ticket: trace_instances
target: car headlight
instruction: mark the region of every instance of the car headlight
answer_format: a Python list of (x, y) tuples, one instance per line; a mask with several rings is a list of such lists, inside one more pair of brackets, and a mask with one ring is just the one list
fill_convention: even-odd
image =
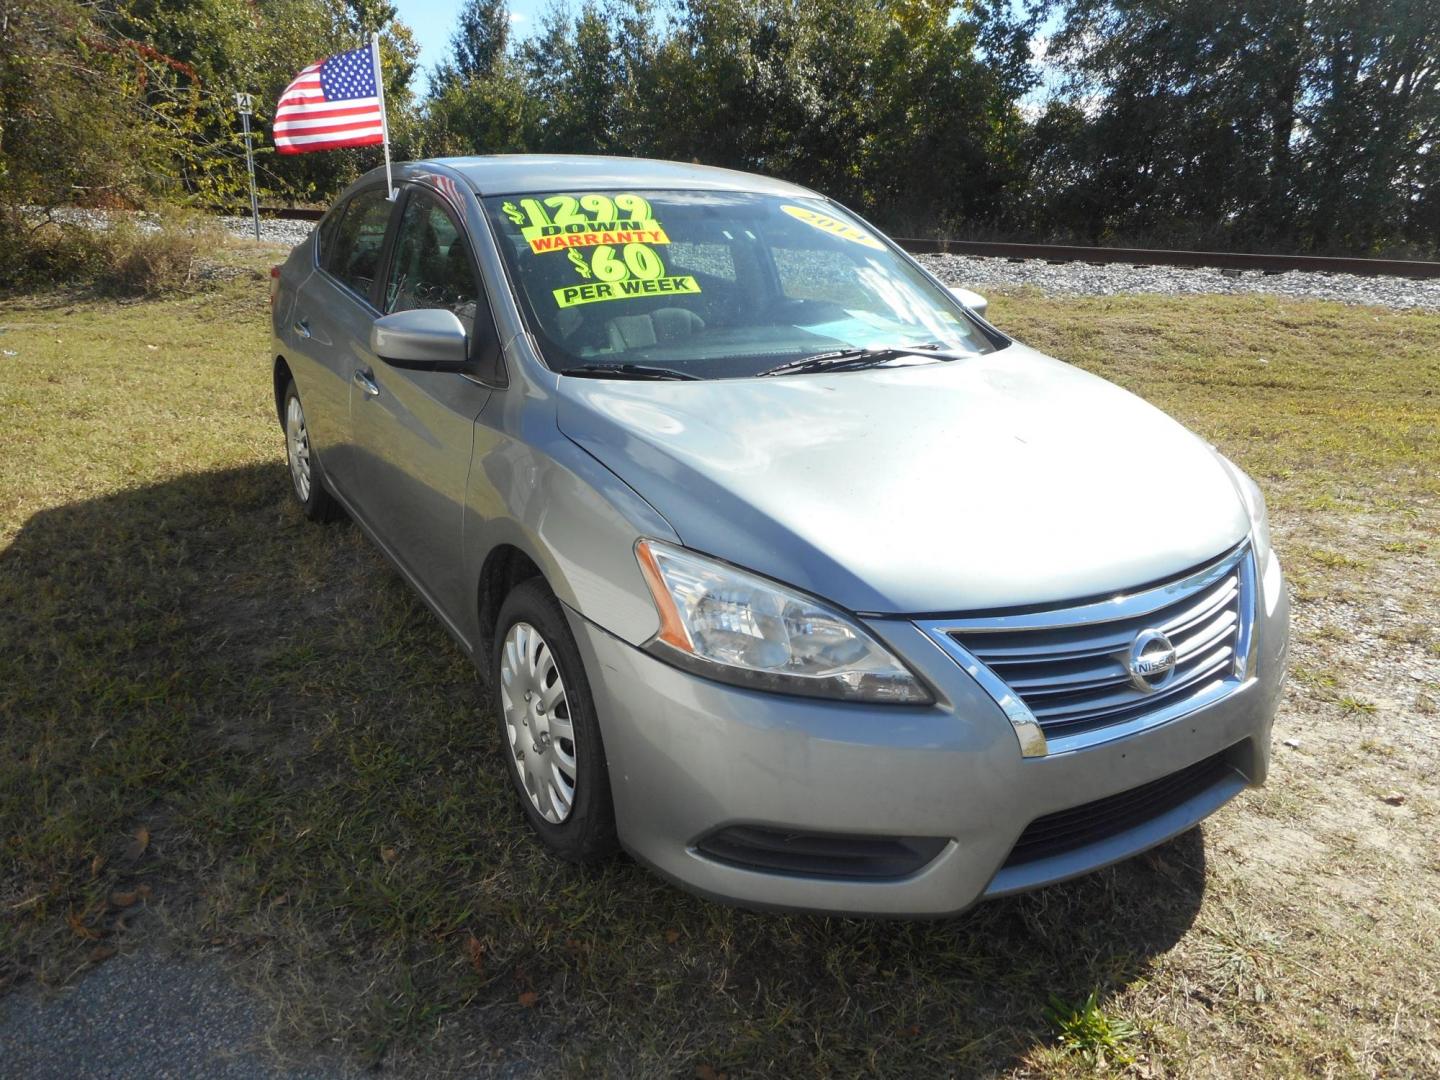
[(1218, 455), (1234, 479), (1251, 521), (1251, 540), (1257, 566), (1262, 570), (1266, 567), (1271, 549), (1271, 537), (1267, 510), (1263, 494), (1253, 480), (1233, 462), (1222, 455)]
[(845, 700), (927, 705), (934, 699), (913, 673), (856, 621), (824, 603), (728, 565), (660, 542), (641, 539), (636, 545), (636, 555), (660, 617), (660, 630), (645, 647), (653, 654), (703, 676), (751, 688)]

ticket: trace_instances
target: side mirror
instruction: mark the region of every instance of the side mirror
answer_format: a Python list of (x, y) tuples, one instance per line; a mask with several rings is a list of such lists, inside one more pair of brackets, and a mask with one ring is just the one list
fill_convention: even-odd
[(964, 306), (983, 318), (987, 315), (988, 300), (983, 296), (970, 290), (956, 286), (952, 286), (947, 288), (954, 298)]
[(467, 333), (454, 312), (439, 308), (406, 310), (379, 318), (372, 325), (370, 336), (370, 349), (383, 360), (399, 367), (413, 366), (438, 369), (459, 368), (467, 363)]

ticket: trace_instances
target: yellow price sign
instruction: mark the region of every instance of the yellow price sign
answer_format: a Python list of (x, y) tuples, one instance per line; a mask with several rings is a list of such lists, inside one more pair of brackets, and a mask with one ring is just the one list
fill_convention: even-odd
[(518, 229), (533, 255), (563, 251), (582, 282), (551, 290), (557, 307), (564, 308), (599, 302), (702, 292), (693, 275), (667, 275), (662, 259), (652, 246), (671, 243), (663, 227), (655, 220), (649, 201), (633, 193), (614, 194), (591, 193), (505, 201), (500, 209)]
[(693, 276), (679, 275), (651, 279), (627, 278), (615, 281), (602, 281), (568, 286), (552, 291), (558, 308), (566, 308), (596, 302), (630, 299), (676, 294), (695, 294), (701, 292), (700, 287)]
[(654, 217), (649, 201), (633, 193), (615, 194), (589, 193), (580, 195), (556, 195), (543, 199), (523, 198), (517, 203), (506, 200), (501, 209), (512, 222), (521, 227), (521, 235), (535, 254), (585, 247), (636, 243), (669, 244), (669, 238)]
[(667, 275), (663, 262), (658, 254), (642, 243), (630, 243), (619, 252), (611, 245), (595, 247), (589, 260), (578, 250), (570, 250), (569, 257), (579, 275), (591, 281), (552, 290), (557, 306), (563, 308), (602, 301), (632, 299), (671, 294), (695, 294), (701, 291), (698, 281), (691, 275)]
[(605, 245), (621, 245), (634, 243), (669, 244), (669, 238), (657, 222), (652, 220), (640, 222), (595, 222), (563, 229), (559, 226), (530, 226), (522, 229), (522, 234), (534, 254)]
[(784, 213), (817, 229), (846, 240), (872, 249), (885, 250), (885, 246), (872, 235), (856, 226), (835, 217), (802, 207), (787, 204), (779, 207)]

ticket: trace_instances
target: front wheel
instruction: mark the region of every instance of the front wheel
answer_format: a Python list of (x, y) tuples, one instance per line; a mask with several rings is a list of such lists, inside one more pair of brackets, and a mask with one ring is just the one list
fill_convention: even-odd
[(503, 751), (524, 812), (535, 832), (551, 851), (570, 862), (589, 862), (605, 857), (616, 849), (615, 823), (605, 753), (584, 668), (561, 606), (539, 578), (519, 584), (504, 601), (497, 624), (491, 669)]

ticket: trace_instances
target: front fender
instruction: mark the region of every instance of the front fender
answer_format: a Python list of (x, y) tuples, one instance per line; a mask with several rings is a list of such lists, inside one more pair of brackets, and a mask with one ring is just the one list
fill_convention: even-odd
[[(476, 438), (467, 495), (464, 555), (466, 580), (474, 583), (478, 599), (487, 558), (502, 545), (513, 546), (533, 561), (561, 602), (617, 637), (638, 646), (658, 631), (659, 619), (634, 554), (634, 541), (643, 536), (678, 542), (676, 531), (648, 502), (553, 425), (521, 424), (511, 430), (531, 429), (532, 438), (506, 437), (506, 423), (488, 427), (483, 414)], [(543, 409), (546, 403), (516, 400), (524, 396), (501, 392), (494, 403), (500, 410)], [(473, 640), (484, 640), (490, 629), (478, 626), (479, 606), (476, 602)]]

